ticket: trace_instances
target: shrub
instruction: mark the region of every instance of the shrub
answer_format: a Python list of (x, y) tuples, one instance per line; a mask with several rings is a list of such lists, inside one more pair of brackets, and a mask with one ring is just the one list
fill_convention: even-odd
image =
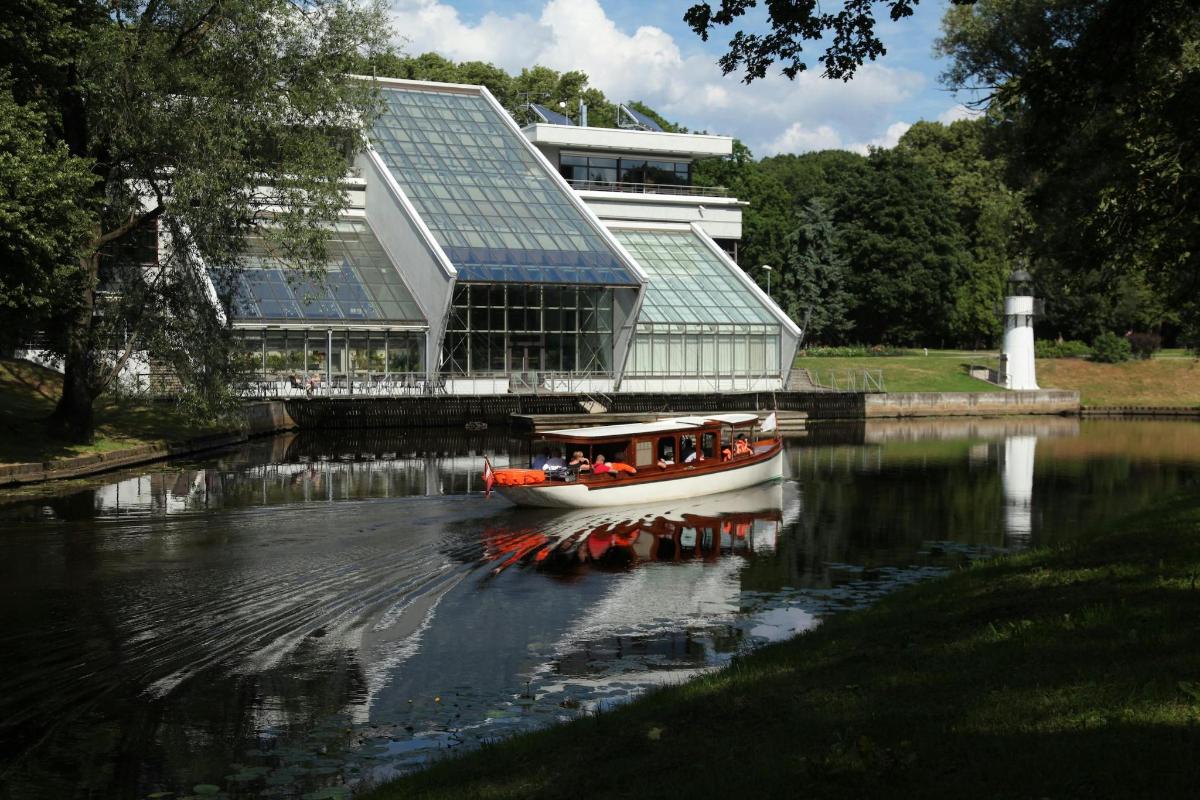
[(1153, 333), (1131, 333), (1126, 337), (1130, 343), (1132, 352), (1135, 357), (1139, 359), (1150, 359), (1154, 353), (1161, 349), (1161, 336)]
[(1118, 363), (1130, 360), (1132, 353), (1132, 348), (1128, 339), (1107, 331), (1097, 336), (1093, 342), (1091, 356), (1092, 360), (1105, 363)]
[(1035, 344), (1035, 356), (1042, 359), (1065, 358), (1083, 358), (1091, 354), (1091, 350), (1086, 343), (1076, 340), (1060, 341), (1048, 340), (1037, 340)]
[(851, 345), (847, 346), (817, 346), (805, 348), (800, 355), (804, 357), (862, 357), (885, 356), (900, 356), (905, 355), (906, 351), (900, 348), (884, 345), (867, 346), (863, 345)]

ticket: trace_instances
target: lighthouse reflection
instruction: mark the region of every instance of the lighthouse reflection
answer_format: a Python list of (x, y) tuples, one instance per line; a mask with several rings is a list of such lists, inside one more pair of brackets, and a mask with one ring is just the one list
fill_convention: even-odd
[(668, 504), (570, 512), (518, 526), (502, 525), (489, 528), (484, 535), (484, 560), (494, 562), (493, 574), (520, 564), (567, 576), (590, 570), (626, 570), (644, 563), (698, 561), (714, 561), (722, 557), (774, 552), (783, 520), (783, 483), (775, 482), (734, 493), (674, 501)]

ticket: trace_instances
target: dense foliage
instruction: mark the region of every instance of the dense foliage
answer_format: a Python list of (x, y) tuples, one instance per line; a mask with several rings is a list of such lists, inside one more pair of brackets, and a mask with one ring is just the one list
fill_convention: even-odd
[(702, 164), (697, 171), (697, 182), (725, 185), (750, 204), (745, 212), (740, 259), (744, 268), (761, 281), (760, 264), (775, 266), (774, 298), (798, 321), (812, 308), (808, 340), (825, 345), (859, 341), (914, 346), (987, 346), (995, 342), (1000, 326), (995, 310), (1012, 266), (1012, 232), (1024, 220), (1019, 195), (1004, 184), (1004, 159), (987, 152), (983, 120), (964, 120), (947, 125), (922, 121), (908, 131), (894, 150), (875, 149), (866, 157), (842, 150), (777, 156), (756, 161), (743, 146), (727, 161)]
[(1103, 330), (1197, 328), (1200, 323), (1200, 50), (1200, 11), (1191, 0), (1153, 0), (1141, 3), (1081, 0), (981, 0), (971, 7), (952, 8), (946, 16), (940, 50), (952, 59), (944, 80), (951, 86), (977, 87), (986, 92), (989, 139), (1010, 159), (1009, 181), (1023, 190), (1031, 222), (1023, 242), (1034, 258), (1033, 269), (1047, 299), (1049, 330), (1087, 338)]
[[(11, 87), (0, 101), (0, 140), (14, 157), (0, 161), (0, 176), (22, 225), (10, 227), (2, 245), (11, 257), (0, 286), (6, 305), (18, 305), (25, 333), (41, 329), (65, 366), (62, 398), (50, 423), (58, 435), (86, 442), (93, 438), (93, 403), (137, 351), (167, 366), (207, 405), (220, 401), (229, 371), (227, 320), (214, 312), (205, 266), (228, 276), (239, 267), (249, 236), (256, 236), (285, 263), (302, 271), (324, 265), (327, 231), (346, 204), (343, 184), (352, 154), (365, 143), (361, 122), (374, 112), (376, 91), (369, 83), (348, 77), (363, 58), (380, 49), (389, 34), (382, 5), (352, 0), (222, 0), (24, 0), (8, 6), (0, 20), (0, 72)], [(228, 279), (216, 287), (228, 299)]]
[[(909, 156), (906, 164), (876, 150), (846, 172), (844, 154), (821, 153), (742, 161), (741, 175), (724, 177), (751, 204), (743, 249), (747, 263), (789, 264), (783, 243), (797, 226), (797, 212), (815, 196), (830, 200), (851, 277), (855, 338), (968, 345), (992, 342), (999, 330), (993, 304), (1002, 296), (1004, 279), (1018, 255), (1027, 259), (1048, 312), (1038, 329), (1047, 336), (1091, 340), (1102, 332), (1141, 332), (1200, 348), (1200, 11), (1191, 0), (1154, 0), (1144, 3), (1084, 0), (965, 0), (953, 3), (944, 18), (939, 50), (951, 60), (943, 79), (950, 88), (969, 90), (983, 116), (950, 125), (919, 122), (901, 139), (896, 152)], [(912, 14), (914, 3), (847, 0), (826, 10), (809, 3), (767, 3), (766, 30), (747, 17), (721, 62), (727, 71), (743, 68), (747, 81), (761, 76), (775, 60), (790, 77), (803, 68), (802, 45), (832, 31), (823, 60), (827, 77), (849, 77), (857, 66), (883, 53), (871, 7), (880, 5), (895, 19)], [(686, 18), (701, 35), (737, 23), (756, 3), (752, 0), (724, 0), (692, 6)], [(864, 302), (912, 316), (913, 304), (927, 312), (924, 320), (861, 324), (870, 312)], [(923, 231), (911, 225), (938, 195), (951, 216), (949, 224), (939, 206)], [(921, 260), (920, 270), (889, 269), (881, 262), (914, 258)], [(929, 269), (949, 284), (951, 299), (929, 285)], [(913, 195), (894, 191), (897, 182), (915, 187)], [(933, 185), (926, 185), (921, 172), (933, 173)]]

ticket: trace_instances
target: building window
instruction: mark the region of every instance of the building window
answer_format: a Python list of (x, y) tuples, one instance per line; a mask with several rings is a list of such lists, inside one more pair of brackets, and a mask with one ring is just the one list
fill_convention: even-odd
[(686, 186), (691, 185), (691, 163), (684, 161), (656, 160), (632, 157), (628, 158), (611, 158), (566, 154), (561, 154), (560, 159), (560, 173), (572, 184), (601, 187), (606, 186), (616, 187), (622, 184), (649, 184)]
[(442, 373), (461, 375), (498, 372), (575, 372), (611, 375), (613, 343), (613, 290), (605, 287), (541, 285), (461, 284), (456, 285), (443, 346)]

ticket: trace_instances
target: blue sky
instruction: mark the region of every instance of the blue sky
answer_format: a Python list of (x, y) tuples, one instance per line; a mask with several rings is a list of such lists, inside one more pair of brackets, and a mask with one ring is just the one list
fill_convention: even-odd
[[(747, 87), (735, 76), (722, 76), (715, 62), (730, 34), (722, 31), (704, 44), (681, 20), (689, 2), (636, 2), (632, 0), (392, 0), (392, 24), (406, 51), (412, 54), (433, 50), (453, 60), (487, 60), (514, 72), (537, 63), (561, 70), (582, 69), (611, 100), (641, 100), (688, 128), (738, 136), (759, 156), (837, 147), (865, 152), (867, 145), (890, 146), (917, 119), (948, 121), (965, 115), (958, 98), (941, 88), (936, 78), (945, 65), (933, 57), (932, 48), (948, 0), (926, 0), (911, 18), (894, 24), (885, 18), (879, 27), (889, 54), (864, 68), (849, 84), (820, 78), (815, 48), (809, 61), (810, 71), (791, 81), (775, 73)], [(756, 19), (766, 19), (760, 8)]]

